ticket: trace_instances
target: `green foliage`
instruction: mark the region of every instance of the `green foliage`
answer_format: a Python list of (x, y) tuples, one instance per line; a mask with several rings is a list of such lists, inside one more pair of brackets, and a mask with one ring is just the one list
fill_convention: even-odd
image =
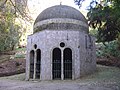
[(11, 50), (13, 50), (19, 41), (19, 39), (22, 33), (23, 33), (25, 32), (21, 30), (24, 30), (20, 28), (24, 28), (20, 25), (16, 24), (15, 19), (18, 18), (23, 17), (27, 18), (26, 17), (28, 18), (26, 14), (26, 10), (25, 9), (27, 4), (27, 0), (2, 0), (4, 1), (0, 1), (0, 51)]
[(93, 28), (97, 28), (98, 30), (97, 41), (100, 42), (104, 42), (108, 41), (107, 42), (115, 40), (118, 36), (119, 32), (120, 29), (119, 29), (117, 25), (118, 23), (118, 17), (115, 17), (113, 13), (114, 13), (113, 10), (114, 12), (113, 8), (112, 8), (109, 6), (104, 6), (104, 7), (100, 4), (96, 5), (94, 8), (90, 8), (90, 9), (87, 16), (89, 21), (90, 21), (89, 25)]
[(90, 29), (89, 33), (97, 38), (98, 32), (96, 29)]
[[(94, 29), (98, 30), (97, 37), (96, 35), (97, 39), (97, 42), (109, 42), (117, 39), (120, 32), (120, 6), (119, 7), (120, 3), (120, 0), (101, 0), (99, 3), (99, 0), (92, 0), (89, 6), (88, 12), (87, 15), (89, 23), (90, 26)], [(74, 0), (77, 4), (78, 5), (80, 6), (84, 0)]]
[(16, 44), (17, 43), (18, 43), (19, 38), (20, 34), (19, 30), (19, 26), (15, 24), (15, 17), (14, 13), (11, 13), (12, 8), (11, 8), (9, 3), (6, 2), (6, 6), (4, 10), (4, 8), (1, 9), (0, 14), (0, 16), (1, 14), (3, 19), (0, 19), (0, 51), (9, 50), (15, 49), (14, 48)]
[[(19, 37), (19, 33), (12, 31), (14, 32), (10, 32), (9, 34), (2, 34), (0, 37), (0, 51), (9, 50), (13, 50), (16, 44), (17, 42), (18, 44)], [(11, 33), (12, 33), (12, 34), (11, 35)]]
[(118, 46), (118, 41), (114, 40), (116, 41), (112, 41), (108, 43), (107, 41), (105, 44), (105, 45), (101, 43), (100, 43), (96, 46), (101, 47), (97, 50), (96, 55), (99, 57), (109, 55), (116, 57), (119, 57), (120, 59), (120, 50), (118, 49), (119, 45)]
[(16, 51), (15, 58), (25, 58), (26, 52), (26, 48), (16, 48)]
[[(98, 44), (99, 42), (98, 46), (100, 47), (97, 51), (97, 53), (96, 51), (97, 56), (102, 56), (111, 55), (116, 57), (120, 57), (120, 0), (100, 0), (100, 3), (99, 0), (92, 0), (89, 6), (88, 12), (87, 15), (89, 23), (89, 26), (93, 29), (89, 31), (91, 32), (90, 33), (96, 37)], [(84, 0), (74, 0), (77, 5), (80, 6), (81, 6), (81, 5)], [(100, 43), (101, 42), (103, 43)]]
[(26, 49), (27, 48), (16, 48), (16, 51), (24, 51), (25, 53)]
[(25, 58), (25, 55), (23, 54), (19, 54), (15, 55), (15, 58)]
[(118, 45), (119, 47), (118, 48), (120, 49), (120, 34), (119, 32), (118, 39)]

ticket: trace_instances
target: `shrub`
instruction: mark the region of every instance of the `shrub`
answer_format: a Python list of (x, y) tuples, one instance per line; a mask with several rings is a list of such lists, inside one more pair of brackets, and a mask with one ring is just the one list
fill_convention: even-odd
[(98, 47), (97, 52), (96, 50), (96, 55), (99, 57), (108, 55), (108, 54), (113, 56), (116, 57), (120, 57), (120, 50), (117, 48), (119, 47), (118, 42), (117, 40), (113, 41), (110, 42), (104, 44), (106, 45), (100, 43), (96, 44), (101, 47)]

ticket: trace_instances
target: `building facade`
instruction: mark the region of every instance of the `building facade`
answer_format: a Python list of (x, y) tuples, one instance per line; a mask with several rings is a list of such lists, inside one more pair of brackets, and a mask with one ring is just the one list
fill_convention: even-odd
[(96, 70), (96, 65), (95, 46), (95, 38), (89, 34), (89, 28), (87, 22), (87, 21), (83, 15), (77, 10), (72, 7), (64, 5), (57, 5), (46, 9), (38, 15), (38, 16), (35, 21), (33, 30), (34, 32), (32, 35), (28, 36), (27, 43), (27, 47), (26, 66), (26, 80), (31, 80), (29, 79), (38, 80), (51, 80), (58, 79), (62, 80), (69, 79), (77, 79), (81, 77), (82, 76), (92, 73)]

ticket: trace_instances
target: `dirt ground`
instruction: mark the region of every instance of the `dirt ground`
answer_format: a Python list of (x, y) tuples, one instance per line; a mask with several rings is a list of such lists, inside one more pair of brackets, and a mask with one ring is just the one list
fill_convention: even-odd
[(0, 63), (0, 77), (14, 75), (15, 74), (24, 73), (25, 71), (25, 59), (21, 58), (18, 59), (10, 60), (3, 61), (5, 62)]
[(98, 65), (97, 67), (97, 71), (93, 74), (89, 75), (77, 80), (62, 80), (46, 81), (25, 81), (25, 74), (21, 74), (5, 77), (0, 77), (0, 90), (120, 90), (120, 69), (115, 67), (110, 67)]
[(5, 81), (0, 81), (0, 90), (120, 90), (117, 86), (113, 86), (112, 84), (108, 85), (103, 85), (105, 86), (99, 85), (100, 86), (96, 85), (92, 85), (88, 83), (84, 83), (80, 82), (81, 83), (76, 83), (75, 81), (67, 82), (66, 81), (62, 82), (61, 83), (57, 81), (55, 82), (37, 82), (39, 83), (35, 82), (36, 83), (30, 82), (23, 82), (11, 81), (7, 81), (3, 80)]
[(97, 64), (108, 66), (110, 66), (119, 67), (120, 69), (120, 58), (115, 57), (108, 55), (105, 57), (97, 57)]
[[(97, 69), (95, 73), (91, 75), (86, 76), (76, 80), (63, 80), (45, 81), (25, 81), (25, 59), (23, 58), (17, 58), (10, 60), (4, 60), (4, 58), (2, 62), (0, 62), (0, 90), (120, 90), (120, 60), (119, 60), (114, 57), (109, 57), (105, 58), (98, 58), (97, 61), (98, 64), (102, 64), (101, 65), (97, 65)], [(109, 66), (115, 66), (113, 67), (107, 67)], [(103, 65), (108, 65), (106, 66), (101, 66)], [(19, 74), (19, 73), (23, 73), (24, 74)], [(2, 56), (1, 57), (2, 59)], [(12, 76), (9, 76), (10, 75)]]

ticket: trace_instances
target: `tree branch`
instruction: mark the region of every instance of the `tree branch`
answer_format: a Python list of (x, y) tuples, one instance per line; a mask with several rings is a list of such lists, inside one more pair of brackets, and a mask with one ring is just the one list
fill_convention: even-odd
[(15, 6), (12, 0), (10, 0), (11, 3), (15, 9), (19, 12), (22, 17), (22, 18), (25, 22), (26, 19), (27, 21), (34, 20), (32, 18), (27, 15), (26, 14), (25, 12), (21, 12), (17, 6), (16, 8), (16, 4)]
[(3, 8), (7, 1), (8, 0), (5, 0), (1, 5), (0, 3), (0, 8)]

